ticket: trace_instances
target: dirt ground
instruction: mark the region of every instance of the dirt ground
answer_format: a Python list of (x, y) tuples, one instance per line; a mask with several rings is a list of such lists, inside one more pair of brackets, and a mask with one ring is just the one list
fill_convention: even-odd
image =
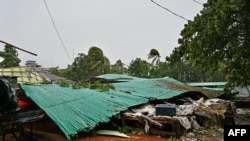
[[(128, 138), (121, 137), (106, 135), (101, 135), (95, 134), (80, 136), (72, 141), (223, 141), (223, 129), (221, 128), (215, 127), (211, 127), (208, 129), (201, 129), (197, 131), (188, 132), (184, 133), (181, 137), (178, 138), (169, 136), (168, 137), (164, 137), (156, 135), (150, 134), (144, 134), (143, 129), (139, 131), (140, 130), (134, 130), (130, 132), (126, 133), (126, 135), (130, 137)], [(36, 134), (36, 131), (43, 131), (44, 133), (48, 133), (57, 135), (61, 136), (64, 140), (66, 140), (64, 136), (57, 126), (56, 126), (51, 122), (46, 122), (46, 124), (42, 122), (41, 123), (37, 123), (33, 125), (33, 133), (35, 138), (34, 139), (30, 139), (27, 141), (55, 141), (54, 139), (47, 139), (42, 136)], [(6, 141), (16, 141), (12, 135), (8, 135), (6, 138)], [(0, 141), (2, 141), (2, 137), (0, 134)], [(55, 140), (58, 141), (63, 141), (60, 139)], [(30, 126), (26, 126), (27, 129)], [(26, 141), (28, 140), (23, 140)]]
[[(98, 135), (91, 137), (86, 137), (80, 140), (81, 141), (169, 141), (167, 140), (169, 139), (155, 136), (146, 135), (130, 134), (126, 134), (131, 137), (129, 138), (116, 137), (112, 136)], [(176, 141), (178, 141), (177, 139)]]
[(110, 136), (98, 135), (90, 137), (86, 137), (79, 140), (80, 141), (222, 141), (224, 140), (223, 135), (223, 131), (221, 128), (220, 130), (216, 129), (211, 129), (207, 130), (204, 130), (194, 134), (196, 135), (192, 137), (192, 134), (190, 138), (188, 134), (188, 133), (178, 138), (172, 137), (163, 137), (152, 135), (147, 135), (143, 134), (143, 135), (128, 133), (130, 134), (126, 134), (131, 137), (129, 138), (125, 138)]
[[(82, 137), (75, 140), (76, 141), (223, 141), (223, 131), (218, 131), (214, 129), (209, 129), (211, 130), (204, 130), (204, 132), (202, 132), (202, 131), (196, 134), (192, 137), (189, 137), (187, 134), (180, 137), (181, 138), (169, 137), (162, 137), (154, 135), (144, 135), (146, 134), (139, 135), (141, 134), (128, 133), (129, 138), (120, 137), (104, 135), (97, 135), (85, 137)], [(30, 140), (27, 141), (49, 141), (51, 140), (47, 140), (41, 137), (36, 137), (36, 139)], [(9, 134), (6, 138), (6, 141), (17, 141), (10, 135)], [(0, 138), (0, 141), (2, 141), (2, 138)]]
[[(127, 134), (131, 137), (130, 138), (126, 138), (110, 136), (98, 135), (91, 137), (86, 137), (79, 139), (76, 140), (79, 141), (181, 141), (180, 139), (164, 138), (155, 136), (143, 135)], [(7, 136), (6, 140), (4, 141), (17, 141), (11, 136)], [(42, 138), (37, 138), (33, 140), (27, 140), (30, 141), (49, 141)], [(2, 141), (2, 139), (0, 139), (0, 141)]]

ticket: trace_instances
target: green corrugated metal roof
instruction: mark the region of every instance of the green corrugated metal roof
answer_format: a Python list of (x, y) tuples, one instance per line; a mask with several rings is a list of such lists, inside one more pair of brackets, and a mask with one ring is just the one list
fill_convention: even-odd
[(134, 95), (141, 97), (147, 98), (151, 100), (167, 99), (182, 94), (186, 92), (188, 92), (188, 90), (186, 90), (174, 88), (169, 87), (169, 84), (184, 85), (184, 84), (171, 78), (159, 78), (157, 79), (139, 79), (134, 81), (119, 83), (114, 83), (115, 89), (117, 89), (120, 91), (128, 92)]
[[(215, 91), (203, 90), (199, 88), (188, 86), (183, 83), (171, 78), (165, 77), (166, 78), (150, 79), (146, 79), (136, 78), (131, 81), (124, 82), (118, 83), (113, 83), (115, 89), (104, 92), (99, 92), (95, 90), (87, 89), (73, 89), (69, 87), (61, 87), (58, 85), (47, 84), (39, 85), (28, 85), (22, 84), (21, 87), (25, 91), (26, 95), (32, 99), (40, 108), (44, 110), (49, 117), (56, 123), (66, 136), (69, 140), (71, 136), (76, 135), (79, 131), (83, 131), (87, 132), (91, 130), (101, 122), (108, 122), (111, 117), (121, 112), (126, 110), (130, 107), (146, 103), (150, 100), (155, 100), (166, 99), (174, 97), (189, 91), (200, 91), (210, 93), (215, 93)], [(112, 79), (127, 77), (127, 76), (118, 75), (109, 75), (108, 80), (113, 76)], [(102, 75), (106, 78), (107, 78), (107, 75)], [(99, 78), (103, 78), (100, 75)]]
[(47, 84), (39, 85), (29, 85), (21, 84), (22, 89), (25, 91), (26, 95), (32, 99), (40, 108), (44, 110), (47, 115), (54, 121), (66, 136), (69, 140), (73, 136), (74, 136), (80, 131), (88, 132), (100, 123), (103, 122), (108, 122), (112, 116), (117, 114), (128, 109), (128, 107), (134, 106), (139, 104), (146, 103), (148, 100), (144, 98), (138, 97), (124, 93), (115, 91), (103, 92), (97, 92), (96, 90), (86, 89), (73, 89), (69, 87), (61, 87), (58, 85)]

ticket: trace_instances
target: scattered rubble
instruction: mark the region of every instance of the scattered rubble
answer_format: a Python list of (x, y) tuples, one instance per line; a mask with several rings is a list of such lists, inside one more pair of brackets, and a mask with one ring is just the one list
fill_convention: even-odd
[[(203, 136), (209, 135), (214, 138), (218, 137), (218, 140), (223, 139), (223, 129), (224, 121), (226, 117), (225, 114), (228, 110), (228, 106), (231, 106), (231, 102), (226, 100), (216, 98), (210, 99), (206, 99), (202, 96), (200, 99), (196, 100), (186, 97), (184, 102), (180, 105), (173, 103), (167, 103), (169, 102), (154, 104), (148, 104), (136, 107), (135, 106), (133, 111), (129, 110), (125, 112), (121, 113), (120, 120), (122, 120), (123, 126), (132, 126), (136, 124), (135, 122), (140, 123), (141, 126), (144, 126), (144, 134), (152, 134), (164, 136), (168, 137), (173, 136), (181, 138), (185, 141), (194, 141), (200, 138), (204, 138)], [(209, 130), (215, 132), (211, 134)], [(130, 123), (132, 120), (134, 123)]]

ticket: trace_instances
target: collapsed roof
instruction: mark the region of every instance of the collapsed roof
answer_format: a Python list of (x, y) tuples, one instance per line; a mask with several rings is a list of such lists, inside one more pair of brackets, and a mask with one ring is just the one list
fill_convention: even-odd
[(189, 92), (197, 91), (203, 93), (207, 98), (215, 97), (223, 93), (222, 91), (218, 91), (192, 87), (169, 77), (153, 79), (148, 79), (133, 77), (125, 75), (110, 74), (107, 74), (96, 77), (96, 78), (101, 80), (121, 82), (122, 83), (113, 83), (115, 89), (110, 89), (109, 91), (101, 92), (91, 89), (86, 88), (82, 89), (73, 89), (70, 87), (62, 87), (58, 85), (52, 84), (30, 85), (24, 84), (20, 84), (26, 95), (34, 101), (53, 121), (61, 130), (69, 141), (81, 131), (88, 132), (101, 123), (110, 121), (111, 117), (129, 109), (130, 107), (148, 103), (151, 100), (159, 100), (168, 99)]

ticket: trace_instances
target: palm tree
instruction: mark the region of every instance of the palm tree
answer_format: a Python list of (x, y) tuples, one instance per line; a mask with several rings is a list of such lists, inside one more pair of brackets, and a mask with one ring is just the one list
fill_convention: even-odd
[(97, 75), (103, 74), (107, 72), (109, 70), (110, 62), (108, 58), (104, 56), (103, 52), (100, 48), (93, 46), (89, 49), (88, 54), (89, 60), (91, 65), (90, 70), (89, 69), (91, 75), (89, 76), (91, 77)]
[(152, 66), (156, 66), (159, 65), (160, 61), (160, 55), (158, 51), (159, 50), (153, 49), (151, 49), (148, 55), (148, 59), (153, 59), (151, 63)]

